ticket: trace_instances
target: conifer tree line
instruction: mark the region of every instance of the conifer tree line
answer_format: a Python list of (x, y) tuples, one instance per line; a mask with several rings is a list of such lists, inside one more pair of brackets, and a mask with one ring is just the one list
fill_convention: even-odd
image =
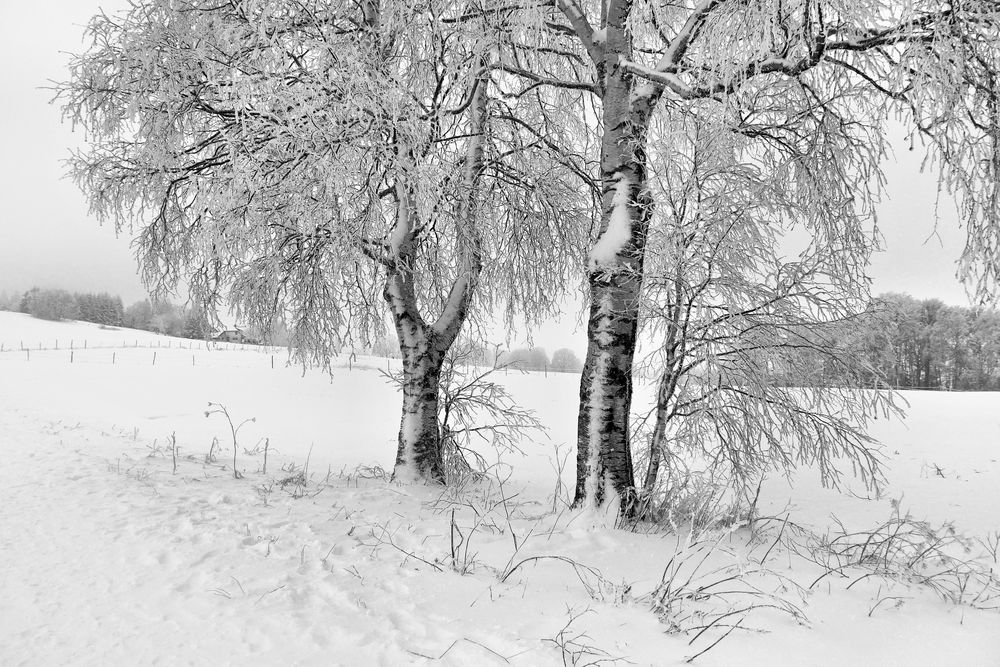
[(25, 313), (41, 319), (54, 320), (80, 320), (108, 326), (122, 326), (125, 310), (121, 298), (107, 293), (74, 293), (61, 289), (42, 289), (34, 286), (19, 297), (9, 297), (4, 305), (6, 309)]
[(19, 296), (0, 295), (0, 309), (25, 313), (41, 319), (52, 320), (77, 320), (109, 327), (121, 327), (143, 330), (170, 336), (203, 340), (210, 336), (213, 330), (204, 312), (198, 309), (175, 305), (168, 300), (162, 299), (152, 302), (147, 299), (135, 302), (126, 308), (120, 296), (103, 293), (84, 293), (72, 292), (62, 289), (45, 289), (34, 287)]

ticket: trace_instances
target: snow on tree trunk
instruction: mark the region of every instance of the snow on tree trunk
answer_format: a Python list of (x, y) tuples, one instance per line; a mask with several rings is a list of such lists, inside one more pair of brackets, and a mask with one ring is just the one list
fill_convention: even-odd
[(629, 434), (629, 414), (632, 396), (632, 365), (636, 344), (644, 247), (652, 205), (646, 181), (647, 176), (645, 146), (650, 117), (659, 98), (660, 88), (644, 86), (637, 92), (634, 77), (617, 63), (632, 53), (632, 43), (626, 26), (629, 8), (625, 3), (613, 3), (609, 11), (604, 51), (603, 128), (601, 163), (603, 194), (601, 234), (592, 248), (589, 265), (590, 309), (587, 356), (581, 382), (578, 427), (577, 478), (575, 504), (593, 507), (605, 501), (610, 491), (620, 495), (622, 514), (631, 515), (635, 510), (635, 484)]
[(415, 234), (417, 207), (413, 188), (403, 179), (396, 183), (397, 220), (389, 243), (394, 260), (389, 264), (384, 297), (390, 307), (403, 358), (403, 407), (393, 479), (404, 481), (444, 482), (441, 437), (438, 418), (438, 400), (441, 369), (445, 355), (457, 338), (466, 319), (482, 268), (482, 254), (480, 236), (477, 226), (477, 187), (483, 165), (483, 144), (482, 133), (487, 100), (485, 83), (481, 81), (476, 84), (470, 106), (472, 134), (466, 150), (463, 179), (467, 186), (457, 211), (458, 241), (462, 265), (444, 301), (440, 315), (432, 322), (425, 321), (420, 313), (413, 269), (417, 258)]
[(440, 376), (446, 346), (442, 345), (433, 329), (427, 326), (419, 315), (411, 274), (406, 270), (390, 273), (386, 285), (384, 296), (389, 305), (400, 346), (403, 369), (403, 402), (393, 479), (404, 482), (429, 481), (444, 482), (441, 452), (441, 440), (438, 422), (438, 396)]
[(404, 380), (403, 387), (403, 402), (396, 461), (393, 475), (394, 479), (406, 482), (425, 481), (444, 482), (440, 431), (438, 417), (438, 403), (440, 374), (444, 355), (436, 349), (427, 335), (422, 333), (401, 344)]
[(621, 275), (613, 276), (606, 281), (599, 275), (591, 278), (591, 312), (588, 329), (588, 351), (581, 382), (578, 424), (578, 447), (576, 503), (593, 507), (605, 501), (606, 490), (612, 490), (621, 496), (623, 510), (629, 511), (634, 497), (634, 475), (629, 439), (628, 415), (632, 396), (631, 370), (636, 341), (637, 319), (635, 300), (639, 284), (638, 279)]
[(588, 351), (581, 382), (578, 428), (578, 445), (576, 503), (592, 507), (605, 502), (607, 493), (612, 492), (620, 496), (622, 513), (632, 514), (635, 502), (634, 475), (629, 435), (629, 414), (632, 396), (632, 364), (636, 345), (639, 296), (641, 287), (642, 257), (649, 207), (642, 199), (645, 188), (642, 169), (634, 165), (614, 171), (605, 198), (603, 232), (594, 246), (590, 260), (590, 315), (588, 329)]

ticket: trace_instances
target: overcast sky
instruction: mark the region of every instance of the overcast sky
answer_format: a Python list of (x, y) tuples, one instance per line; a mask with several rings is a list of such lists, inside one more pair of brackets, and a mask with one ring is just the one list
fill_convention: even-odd
[[(83, 25), (101, 6), (109, 11), (125, 6), (125, 0), (47, 0), (43, 2), (0, 1), (0, 88), (5, 102), (0, 106), (0, 124), (4, 139), (0, 155), (0, 291), (22, 291), (34, 285), (81, 291), (105, 291), (120, 294), (127, 303), (144, 297), (127, 238), (116, 238), (113, 228), (102, 227), (89, 215), (82, 195), (64, 175), (63, 159), (82, 138), (61, 121), (59, 109), (49, 103), (52, 93), (43, 89), (51, 79), (65, 79), (66, 53), (82, 49)], [(872, 269), (875, 292), (898, 291), (921, 297), (936, 297), (953, 304), (967, 304), (963, 288), (955, 278), (955, 262), (962, 248), (962, 233), (957, 228), (955, 214), (948, 205), (942, 206), (938, 233), (934, 236), (935, 177), (919, 173), (919, 152), (908, 152), (901, 139), (896, 147), (898, 162), (886, 165), (889, 196), (881, 208), (881, 224), (888, 250), (876, 257)], [(568, 314), (563, 324), (542, 329), (537, 342), (553, 350), (576, 318)]]

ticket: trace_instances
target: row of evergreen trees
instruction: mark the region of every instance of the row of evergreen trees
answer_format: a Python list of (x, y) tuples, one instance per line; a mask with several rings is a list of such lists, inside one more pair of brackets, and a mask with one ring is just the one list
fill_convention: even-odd
[(208, 319), (201, 311), (176, 305), (166, 301), (151, 302), (147, 300), (138, 301), (125, 308), (121, 298), (107, 293), (74, 293), (60, 289), (43, 289), (34, 287), (18, 297), (0, 295), (0, 310), (10, 310), (25, 313), (46, 320), (76, 320), (89, 322), (109, 327), (124, 327), (149, 331), (171, 336), (198, 339), (206, 339), (212, 332)]

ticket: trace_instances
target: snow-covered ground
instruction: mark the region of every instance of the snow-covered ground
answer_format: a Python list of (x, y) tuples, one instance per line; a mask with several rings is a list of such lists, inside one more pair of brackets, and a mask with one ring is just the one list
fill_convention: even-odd
[[(1000, 614), (942, 598), (971, 599), (997, 562), (988, 549), (1000, 526), (1000, 395), (911, 393), (908, 421), (879, 423), (877, 435), (885, 442), (889, 483), (880, 498), (822, 490), (805, 471), (793, 486), (778, 478), (765, 485), (758, 507), (777, 519), (694, 537), (684, 532), (615, 530), (606, 517), (553, 508), (555, 451), (566, 453), (574, 437), (577, 375), (512, 374), (503, 378), (522, 405), (537, 410), (550, 433), (538, 443), (525, 443), (525, 457), (507, 456), (493, 481), (455, 492), (390, 483), (379, 474), (392, 466), (399, 397), (378, 371), (385, 359), (343, 360), (332, 376), (285, 365), (285, 353), (250, 347), (217, 347), (80, 323), (52, 323), (0, 312), (0, 665), (110, 664), (523, 665), (613, 664), (674, 665), (708, 648), (695, 662), (704, 665), (1000, 665)], [(899, 570), (908, 558), (880, 562), (897, 574), (878, 573), (879, 559), (839, 570), (817, 545), (819, 536), (874, 528), (896, 511), (940, 527), (941, 550), (911, 523), (895, 524), (900, 536), (918, 535), (912, 570)], [(221, 415), (204, 416), (210, 402), (225, 404), (237, 422), (255, 417), (240, 430), (235, 480), (229, 426)], [(944, 563), (921, 557), (921, 549), (952, 558)], [(954, 568), (925, 586), (917, 578)], [(173, 437), (179, 450), (176, 474), (169, 446)], [(671, 588), (660, 585), (665, 571), (673, 575)], [(215, 437), (216, 461), (205, 461)], [(265, 438), (269, 448), (267, 473), (263, 473)], [(739, 620), (740, 628), (712, 647)]]

